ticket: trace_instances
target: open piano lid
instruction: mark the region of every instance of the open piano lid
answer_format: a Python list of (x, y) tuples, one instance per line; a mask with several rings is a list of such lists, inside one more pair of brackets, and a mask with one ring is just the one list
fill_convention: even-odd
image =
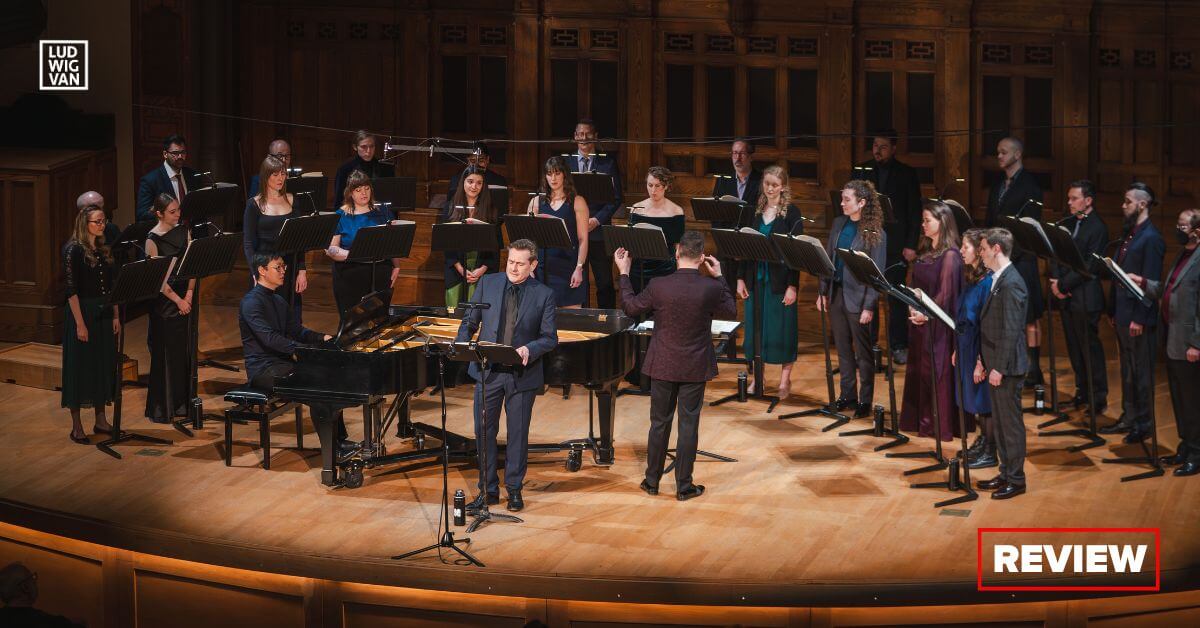
[(390, 320), (389, 307), (389, 295), (387, 291), (379, 291), (367, 295), (357, 304), (348, 310), (343, 317), (333, 342), (339, 349), (344, 350), (362, 337), (371, 333)]

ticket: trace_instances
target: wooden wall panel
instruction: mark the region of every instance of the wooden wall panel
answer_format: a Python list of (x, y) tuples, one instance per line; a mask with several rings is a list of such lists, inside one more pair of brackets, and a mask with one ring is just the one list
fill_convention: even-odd
[(303, 597), (283, 594), (267, 590), (232, 586), (209, 580), (203, 580), (139, 569), (135, 573), (136, 601), (136, 625), (148, 628), (155, 627), (185, 628), (189, 627), (204, 628), (225, 624), (232, 618), (255, 618), (254, 624), (263, 628), (300, 626), (303, 622)]
[(84, 622), (90, 626), (101, 626), (104, 621), (104, 580), (102, 564), (99, 560), (30, 543), (0, 535), (0, 567), (13, 562), (20, 562), (37, 576), (38, 601), (36, 607), (44, 611), (65, 616), (76, 622)]

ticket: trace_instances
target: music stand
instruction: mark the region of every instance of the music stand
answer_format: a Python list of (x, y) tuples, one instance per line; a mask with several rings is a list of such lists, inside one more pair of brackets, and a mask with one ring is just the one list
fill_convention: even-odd
[[(275, 253), (283, 257), (286, 264), (296, 269), (291, 281), (288, 302), (289, 308), (294, 309), (297, 292), (296, 279), (298, 275), (298, 260), (303, 260), (306, 252), (313, 250), (324, 250), (328, 248), (340, 217), (337, 213), (330, 212), (291, 217), (285, 219), (276, 242)], [(252, 275), (257, 269), (251, 269)]]
[[(891, 421), (889, 427), (883, 426), (879, 429), (861, 430), (842, 432), (838, 436), (870, 435), (880, 437), (888, 437), (890, 441), (874, 447), (874, 451), (880, 451), (911, 442), (909, 438), (899, 430), (899, 415), (897, 411), (894, 378), (894, 365), (892, 361), (890, 339), (884, 333), (888, 358), (887, 369)], [(847, 269), (864, 285), (871, 285), (881, 295), (897, 295), (898, 289), (890, 284), (882, 272), (871, 258), (850, 253), (843, 254), (840, 249), (838, 253)], [(888, 304), (888, 317), (893, 315), (889, 299), (883, 298), (879, 300)], [(907, 305), (907, 294), (904, 298), (895, 297)], [(830, 374), (830, 391), (832, 391), (832, 375)]]
[[(747, 262), (780, 263), (779, 254), (768, 238), (759, 232), (724, 229), (712, 229), (711, 231), (719, 256)], [(764, 290), (760, 290), (755, 286), (753, 297), (755, 312), (753, 332), (755, 353), (753, 364), (755, 391), (753, 395), (742, 398), (740, 393), (736, 392), (714, 401), (708, 405), (715, 406), (731, 401), (743, 402), (751, 398), (768, 402), (768, 413), (772, 412), (780, 400), (777, 396), (765, 394), (763, 378), (762, 331), (763, 311), (765, 300)]]
[[(176, 266), (175, 278), (181, 280), (196, 280), (193, 309), (188, 319), (189, 331), (188, 362), (190, 371), (188, 416), (184, 421), (190, 420), (194, 429), (200, 429), (203, 424), (203, 410), (202, 401), (198, 394), (198, 334), (199, 320), (198, 301), (195, 297), (201, 293), (201, 280), (209, 276), (228, 273), (232, 270), (242, 242), (241, 234), (224, 234), (191, 240)], [(173, 427), (189, 436), (193, 434), (177, 420), (172, 420)], [(173, 405), (168, 406), (173, 413)]]
[[(165, 280), (176, 260), (172, 257), (155, 257), (123, 265), (117, 274), (114, 287), (109, 296), (108, 305), (117, 306), (120, 325), (117, 343), (119, 347), (123, 347), (125, 330), (124, 311), (124, 304), (151, 298), (159, 293)], [(124, 357), (120, 349), (117, 351), (116, 380), (112, 429), (108, 439), (96, 444), (99, 450), (119, 459), (123, 456), (111, 447), (127, 440), (138, 440), (154, 444), (169, 445), (171, 441), (161, 438), (142, 435), (122, 430), (123, 370)]]
[(492, 206), (497, 208), (496, 214), (507, 214), (510, 210), (510, 191), (507, 186), (489, 185), (487, 187), (490, 197)]
[(571, 176), (577, 195), (581, 196), (591, 205), (599, 204), (603, 205), (615, 203), (616, 200), (613, 175), (594, 172), (572, 172)]
[[(780, 253), (785, 265), (794, 270), (807, 273), (818, 279), (818, 292), (820, 297), (825, 297), (825, 281), (830, 280), (835, 272), (835, 267), (822, 244), (811, 236), (792, 236), (780, 234), (772, 234), (771, 239)], [(849, 422), (849, 417), (837, 412), (829, 338), (827, 327), (827, 312), (823, 309), (820, 313), (821, 331), (825, 360), (825, 370), (828, 398), (828, 404), (817, 408), (785, 414), (777, 417), (781, 420), (809, 416), (824, 416), (835, 420), (825, 427), (821, 431), (829, 431)]]
[[(631, 226), (601, 225), (602, 233), (607, 257), (614, 257), (616, 249), (625, 248), (639, 268), (637, 291), (641, 292), (645, 287), (645, 270), (641, 260), (667, 260), (672, 258), (663, 231), (647, 223), (641, 223), (649, 226)], [(650, 377), (639, 373), (639, 386), (635, 388), (625, 388), (618, 390), (618, 395), (632, 394), (646, 396), (650, 391)], [(638, 340), (640, 361), (644, 357), (648, 343), (644, 336), (639, 336)]]
[(117, 255), (119, 250), (121, 254), (127, 254), (126, 251), (131, 248), (135, 248), (144, 254), (144, 244), (148, 238), (149, 233), (157, 224), (157, 220), (143, 220), (131, 224), (121, 232), (115, 243), (111, 243), (114, 256)]
[(390, 203), (392, 212), (415, 209), (416, 189), (416, 177), (380, 177), (372, 180), (373, 194), (376, 200)]
[[(1012, 232), (1017, 243), (1021, 248), (1032, 253), (1039, 258), (1046, 260), (1043, 294), (1046, 302), (1052, 302), (1049, 287), (1051, 265), (1060, 262), (1056, 253), (1040, 223), (1031, 218), (1018, 218), (1007, 216), (1001, 216), (997, 223)], [(1051, 385), (1050, 410), (1053, 418), (1036, 426), (1040, 429), (1070, 420), (1070, 416), (1060, 410), (1058, 399), (1055, 338), (1053, 320), (1053, 307), (1045, 307)], [(1023, 412), (1038, 412), (1039, 408), (1035, 406), (1023, 408)], [(1038, 369), (1041, 365), (1030, 365)]]
[[(318, 177), (312, 176), (307, 177), (301, 176), (287, 178), (284, 189), (293, 194), (296, 201), (295, 205), (296, 209), (306, 209), (308, 213), (318, 213), (323, 208), (326, 201), (328, 179), (323, 176)], [(339, 205), (342, 199), (335, 199), (334, 205)], [(306, 199), (303, 203), (299, 202), (301, 195)]]
[[(501, 246), (499, 231), (497, 225), (481, 222), (455, 222), (433, 224), (430, 249), (435, 252), (458, 251), (478, 251), (495, 252), (500, 250)], [(462, 293), (462, 300), (466, 301), (467, 291)]]
[[(496, 364), (512, 366), (520, 365), (524, 362), (514, 347), (508, 345), (485, 343), (471, 341), (454, 343), (455, 352), (450, 358), (454, 360), (479, 363), (481, 376), (478, 382), (480, 389), (480, 400), (486, 400), (486, 383), (492, 365)], [(503, 521), (523, 524), (522, 518), (510, 515), (490, 512), (487, 503), (487, 484), (485, 476), (487, 465), (487, 449), (482, 437), (486, 434), (486, 426), (483, 408), (477, 408), (478, 418), (476, 425), (476, 447), (480, 476), (480, 494), (483, 498), (481, 507), (465, 531), (469, 534), (490, 521)]]
[(376, 277), (375, 268), (381, 261), (407, 257), (410, 253), (416, 230), (415, 221), (396, 220), (382, 225), (377, 225), (363, 228), (358, 231), (349, 251), (346, 261), (370, 263), (372, 270), (371, 292), (373, 293), (378, 289), (375, 283)]
[[(1049, 241), (1056, 255), (1056, 263), (1061, 267), (1066, 267), (1089, 280), (1094, 278), (1094, 274), (1079, 250), (1070, 232), (1060, 226), (1042, 221), (1042, 231)], [(1087, 379), (1088, 407), (1089, 422), (1088, 427), (1050, 432), (1039, 432), (1037, 436), (1077, 436), (1085, 438), (1089, 442), (1068, 447), (1068, 451), (1076, 452), (1106, 444), (1105, 439), (1099, 436), (1096, 430), (1096, 417), (1090, 348), (1086, 348), (1085, 371)], [(1090, 327), (1083, 316), (1079, 317), (1080, 337), (1086, 347), (1090, 347)], [(1061, 422), (1057, 418), (1039, 425), (1039, 429)], [(1056, 381), (1056, 376), (1052, 368), (1052, 386)], [(1051, 348), (1051, 359), (1053, 365), (1054, 354)], [(1064, 302), (1063, 307), (1070, 306)]]
[(960, 236), (968, 230), (974, 227), (974, 221), (963, 206), (958, 202), (952, 199), (939, 199), (946, 205), (951, 208)]
[(691, 198), (692, 213), (695, 219), (711, 223), (711, 227), (718, 228), (731, 227), (735, 229), (749, 225), (752, 221), (754, 208), (743, 200), (726, 197), (715, 198), (709, 197)]
[[(1140, 443), (1147, 457), (1122, 457), (1101, 459), (1103, 463), (1134, 464), (1150, 464), (1152, 468), (1148, 471), (1120, 478), (1122, 482), (1132, 481), (1154, 477), (1163, 476), (1165, 472), (1158, 454), (1156, 410), (1153, 395), (1153, 365), (1150, 365), (1151, 384), (1150, 389), (1151, 398), (1149, 403), (1151, 424), (1151, 449), (1147, 451), (1144, 438)], [(1098, 255), (1092, 254), (1097, 258), (1102, 260), (1114, 279), (1114, 283), (1118, 284), (1136, 298), (1143, 305), (1149, 305), (1151, 302), (1140, 288), (1135, 285), (1117, 263), (1107, 257), (1101, 259)], [(1138, 373), (1137, 358), (1137, 349), (1135, 346), (1132, 356), (1131, 372)], [(1136, 337), (1135, 342), (1146, 342), (1146, 333)]]
[(245, 202), (239, 185), (225, 183), (218, 183), (212, 186), (194, 190), (184, 195), (180, 205), (180, 223), (186, 225), (191, 228), (192, 237), (197, 238), (207, 236), (207, 226), (212, 224), (210, 218), (214, 216), (222, 216)]

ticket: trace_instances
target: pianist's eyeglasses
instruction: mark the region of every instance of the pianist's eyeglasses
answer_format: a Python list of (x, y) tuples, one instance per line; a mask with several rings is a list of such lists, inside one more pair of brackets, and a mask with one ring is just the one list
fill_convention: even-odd
[(267, 267), (268, 269), (277, 271), (281, 272), (285, 272), (287, 269), (287, 265), (283, 263), (273, 264)]

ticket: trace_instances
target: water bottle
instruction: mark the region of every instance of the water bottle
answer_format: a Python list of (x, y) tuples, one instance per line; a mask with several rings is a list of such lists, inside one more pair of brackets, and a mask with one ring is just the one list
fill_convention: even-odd
[(1045, 390), (1044, 386), (1039, 385), (1035, 387), (1035, 414), (1039, 416), (1043, 415), (1045, 407)]
[(453, 499), (453, 524), (456, 526), (465, 526), (465, 492), (461, 489), (456, 489)]
[(884, 418), (885, 410), (883, 406), (877, 404), (874, 406), (873, 427), (873, 437), (881, 437), (884, 432)]
[(747, 398), (748, 385), (747, 374), (745, 371), (738, 372), (737, 385), (738, 402), (745, 402)]

